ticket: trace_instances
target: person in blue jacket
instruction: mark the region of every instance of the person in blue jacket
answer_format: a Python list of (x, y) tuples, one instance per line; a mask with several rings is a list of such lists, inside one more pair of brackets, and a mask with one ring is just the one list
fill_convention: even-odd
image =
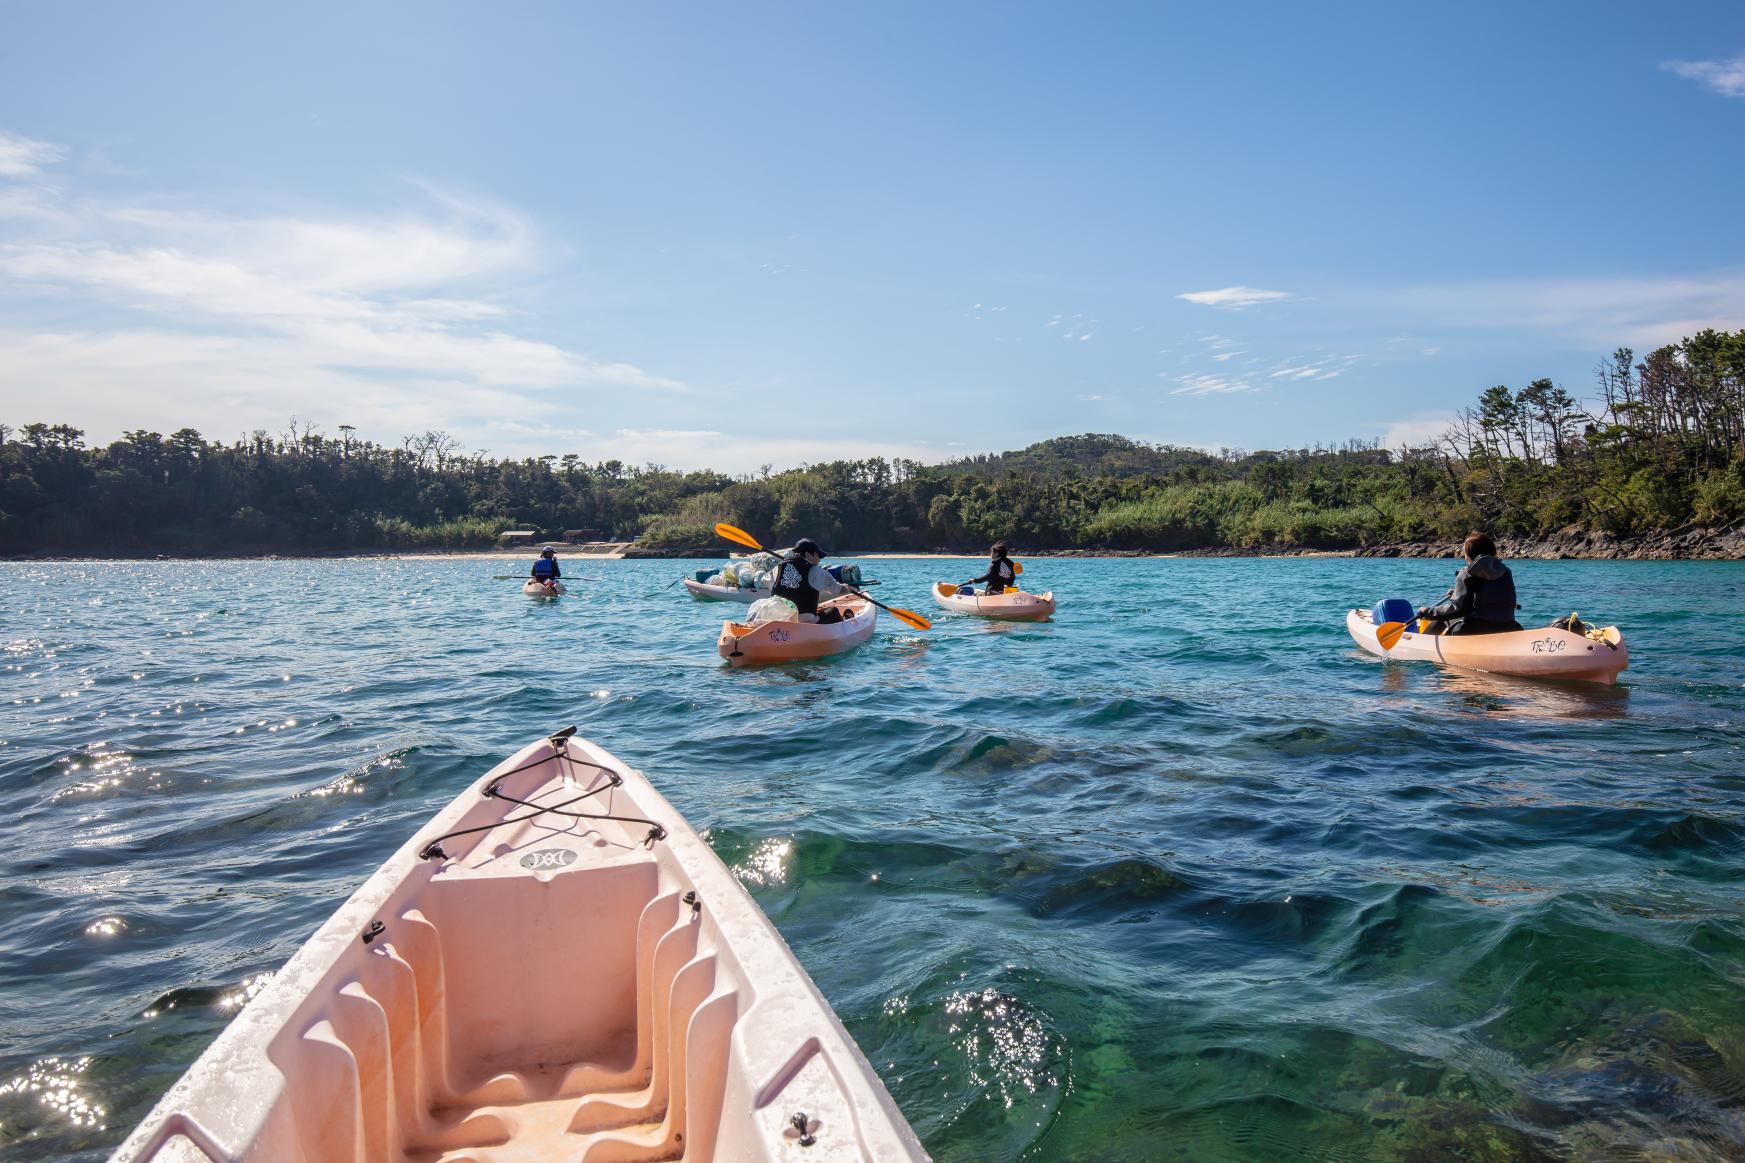
[(1455, 585), (1440, 603), (1418, 609), (1418, 618), (1430, 620), (1429, 634), (1470, 635), (1522, 630), (1514, 615), (1518, 607), (1515, 585), (1509, 568), (1497, 558), (1494, 540), (1487, 533), (1472, 531), (1464, 541), (1462, 547), (1467, 564), (1457, 572)]
[(548, 586), (554, 585), (561, 576), (561, 569), (557, 563), (553, 549), (546, 547), (534, 561), (531, 570), (532, 579)]

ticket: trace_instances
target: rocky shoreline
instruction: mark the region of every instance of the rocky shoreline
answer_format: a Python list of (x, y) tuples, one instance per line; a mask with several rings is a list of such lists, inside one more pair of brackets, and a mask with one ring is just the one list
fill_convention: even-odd
[[(1498, 537), (1498, 550), (1504, 558), (1547, 560), (1585, 559), (1606, 560), (1745, 560), (1745, 521), (1718, 528), (1694, 526), (1621, 538), (1605, 532), (1570, 527), (1543, 539)], [(1460, 557), (1458, 541), (1416, 542), (1358, 548), (1349, 555), (1360, 557)]]

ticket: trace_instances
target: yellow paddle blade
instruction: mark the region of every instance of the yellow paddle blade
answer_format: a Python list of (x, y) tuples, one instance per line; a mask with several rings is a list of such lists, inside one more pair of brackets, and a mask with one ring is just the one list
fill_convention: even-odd
[(1409, 623), (1396, 621), (1383, 623), (1376, 628), (1378, 642), (1384, 651), (1391, 650), (1408, 627)]
[(742, 545), (757, 551), (762, 551), (762, 546), (753, 536), (741, 529), (730, 524), (718, 523), (714, 527), (715, 533), (722, 538)]

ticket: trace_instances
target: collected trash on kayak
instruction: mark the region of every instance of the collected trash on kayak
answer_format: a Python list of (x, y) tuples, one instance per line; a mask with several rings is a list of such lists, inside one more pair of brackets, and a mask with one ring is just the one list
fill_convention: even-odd
[(543, 582), (533, 579), (529, 579), (523, 584), (522, 591), (526, 596), (537, 599), (555, 599), (568, 593), (563, 581)]
[(768, 919), (712, 851), (642, 775), (575, 734), (572, 727), (524, 748), (480, 778), (393, 854), (288, 961), (185, 1073), (114, 1153), (112, 1163), (299, 1160), (311, 1163), (541, 1159), (925, 1160), (925, 1152), (867, 1061)]
[[(700, 569), (682, 579), (685, 589), (699, 600), (749, 603), (771, 595), (771, 588), (766, 584), (768, 573), (780, 562), (768, 554), (757, 556), (771, 559), (769, 566), (761, 568), (749, 561), (734, 561), (719, 569)], [(868, 586), (880, 584), (875, 580), (862, 581), (860, 567), (854, 563), (826, 567), (828, 573), (839, 582), (857, 586)]]

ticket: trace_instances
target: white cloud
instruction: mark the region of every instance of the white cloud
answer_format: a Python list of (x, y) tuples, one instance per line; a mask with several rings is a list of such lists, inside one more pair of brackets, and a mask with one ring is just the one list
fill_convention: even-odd
[(1725, 271), (1716, 273), (1662, 277), (1504, 281), (1426, 286), (1388, 293), (1388, 304), (1415, 312), (1441, 326), (1549, 331), (1580, 345), (1606, 351), (1623, 342), (1642, 349), (1670, 343), (1708, 327), (1731, 329), (1745, 323), (1745, 271)]
[(1243, 286), (1234, 286), (1221, 289), (1178, 294), (1176, 298), (1201, 305), (1224, 309), (1240, 309), (1263, 303), (1287, 300), (1295, 297), (1289, 292), (1264, 290)]
[(1453, 412), (1441, 411), (1414, 414), (1409, 417), (1391, 422), (1386, 428), (1380, 439), (1383, 448), (1420, 447), (1429, 444), (1449, 428), (1456, 418)]
[(148, 196), (124, 203), (82, 199), (41, 184), (31, 175), (60, 156), (24, 139), (0, 135), (0, 173), (25, 176), (36, 184), (0, 186), (0, 403), (7, 413), (50, 394), (53, 415), (107, 440), (127, 428), (189, 423), (219, 437), (263, 426), (276, 431), (291, 414), (352, 424), (381, 438), (437, 426), (471, 441), (513, 435), (503, 416), (538, 422), (575, 406), (567, 390), (684, 392), (684, 385), (625, 362), (590, 357), (525, 333), (512, 302), (561, 248), (544, 239), (526, 218), (505, 206), (424, 188), (416, 206), (385, 214), (227, 214), (195, 209), (163, 210)]
[(63, 146), (36, 140), (0, 130), (0, 177), (22, 177), (36, 174), (46, 167), (64, 159), (67, 153)]
[(1218, 353), (1212, 356), (1213, 360), (1221, 362), (1229, 360), (1243, 354), (1247, 354), (1245, 350), (1235, 350)]
[(1661, 68), (1682, 77), (1699, 82), (1721, 96), (1745, 99), (1745, 53), (1727, 60), (1681, 61), (1666, 61), (1661, 64)]
[(1212, 375), (1192, 374), (1172, 378), (1178, 386), (1170, 390), (1170, 395), (1198, 395), (1231, 394), (1254, 392), (1262, 389), (1244, 380)]

